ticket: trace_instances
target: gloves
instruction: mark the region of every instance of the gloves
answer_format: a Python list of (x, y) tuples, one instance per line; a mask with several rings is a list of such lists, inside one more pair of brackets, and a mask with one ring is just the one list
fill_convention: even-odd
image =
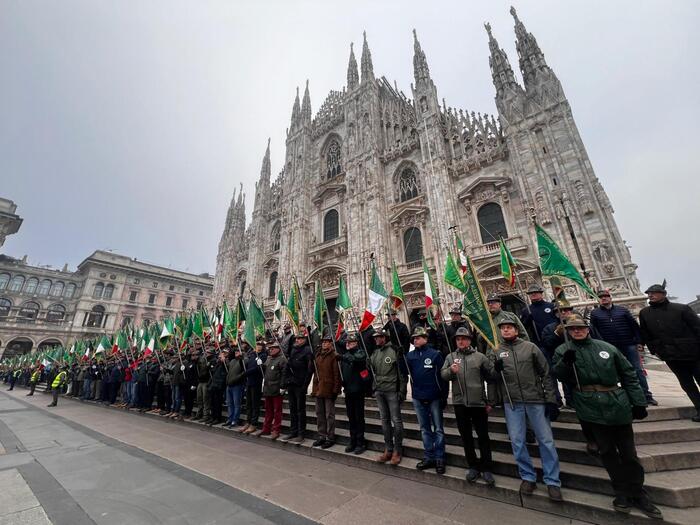
[(498, 373), (500, 373), (504, 371), (504, 363), (503, 359), (500, 359), (500, 358), (496, 360), (494, 364), (495, 371)]
[(256, 358), (256, 364), (259, 366), (261, 366), (263, 362), (262, 361), (260, 358)]
[(560, 414), (560, 411), (557, 405), (555, 404), (548, 403), (545, 408), (545, 415), (549, 418), (550, 422), (555, 422), (558, 418)]
[(406, 398), (406, 394), (403, 392), (399, 392), (398, 394), (398, 398), (399, 402), (403, 402)]
[(634, 420), (640, 420), (645, 419), (648, 415), (648, 413), (646, 407), (642, 406), (632, 406), (632, 415)]
[(573, 349), (569, 349), (564, 352), (563, 356), (563, 360), (565, 364), (571, 365), (575, 363), (576, 359), (576, 351)]

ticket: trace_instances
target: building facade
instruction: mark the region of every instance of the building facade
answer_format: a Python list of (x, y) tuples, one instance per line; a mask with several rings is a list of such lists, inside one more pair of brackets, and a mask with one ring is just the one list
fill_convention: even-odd
[[(423, 303), (422, 256), (441, 281), (448, 246), (453, 246), (453, 232), (459, 231), (487, 292), (500, 292), (513, 310), (519, 308), (515, 293), (501, 277), (498, 240), (502, 237), (518, 261), (519, 288), (540, 280), (534, 226), (537, 221), (558, 243), (577, 266), (583, 265), (592, 287), (611, 288), (617, 300), (636, 308), (643, 305), (636, 269), (614, 219), (612, 206), (591, 164), (560, 81), (547, 63), (535, 37), (528, 31), (512, 8), (521, 81), (516, 78), (506, 53), (499, 46), (489, 24), (485, 25), (498, 116), (452, 108), (440, 99), (425, 54), (414, 30), (413, 81), (410, 98), (375, 73), (366, 35), (363, 44), (359, 67), (351, 44), (346, 87), (330, 93), (313, 117), (308, 81), (301, 102), (298, 91), (286, 137), (285, 165), (272, 183), (269, 144), (255, 190), (252, 220), (246, 227), (245, 195), (234, 193), (219, 246), (213, 298), (231, 300), (250, 291), (262, 298), (269, 316), (278, 285), (287, 290), (292, 276), (296, 276), (305, 298), (311, 299), (316, 281), (321, 283), (331, 310), (341, 274), (347, 280), (353, 304), (361, 308), (365, 305), (370, 259), (374, 259), (384, 283), (388, 283), (392, 262), (396, 262), (410, 309)], [(566, 285), (567, 296), (576, 304), (587, 299), (574, 285)], [(449, 290), (441, 290), (444, 300), (456, 299)]]
[(142, 262), (136, 259), (104, 251), (96, 251), (80, 263), (76, 272), (32, 266), (23, 260), (0, 255), (0, 358), (28, 352), (47, 346), (59, 345), (68, 346), (75, 340), (110, 333), (129, 322), (139, 325), (143, 322), (149, 323), (207, 303), (211, 296), (213, 278), (207, 274), (196, 275)]

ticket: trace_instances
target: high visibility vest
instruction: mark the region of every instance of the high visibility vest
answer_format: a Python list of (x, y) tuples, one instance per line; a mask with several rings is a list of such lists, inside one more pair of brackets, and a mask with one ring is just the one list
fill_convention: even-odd
[(30, 381), (34, 383), (38, 382), (40, 377), (41, 371), (37, 369), (32, 375)]
[(54, 379), (52, 383), (52, 388), (57, 388), (62, 385), (66, 377), (66, 373), (65, 371), (61, 371)]

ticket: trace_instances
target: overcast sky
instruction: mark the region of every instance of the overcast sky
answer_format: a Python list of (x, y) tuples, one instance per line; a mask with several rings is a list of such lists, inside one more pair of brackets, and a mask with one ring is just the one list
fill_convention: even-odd
[[(232, 191), (243, 183), (250, 215), (254, 188), (267, 140), (271, 136), (273, 177), (280, 171), (295, 89), (309, 79), (313, 112), (317, 111), (329, 90), (344, 86), (350, 41), (359, 48), (366, 29), (377, 76), (384, 75), (408, 94), (412, 80), (412, 28), (416, 27), (440, 96), (454, 107), (495, 114), (484, 20), (488, 22), (517, 70), (510, 2), (490, 1), (256, 1), (63, 1), (3, 0), (0, 27), (0, 196), (14, 200), (24, 221), (19, 233), (8, 238), (2, 252), (42, 264), (75, 266), (95, 249), (108, 249), (143, 260), (194, 272), (214, 272), (217, 247)], [(514, 3), (528, 30), (535, 34), (549, 64), (561, 80), (594, 167), (611, 199), (622, 235), (628, 242), (643, 286), (668, 278), (670, 292), (686, 301), (700, 293), (700, 228), (698, 151), (700, 143), (700, 3), (695, 1), (519, 1)]]

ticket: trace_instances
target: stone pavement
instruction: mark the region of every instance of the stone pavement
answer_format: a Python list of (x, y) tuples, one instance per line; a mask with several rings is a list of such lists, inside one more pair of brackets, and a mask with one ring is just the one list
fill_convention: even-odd
[[(198, 523), (303, 523), (311, 520), (325, 524), (476, 524), (483, 525), (527, 522), (533, 525), (583, 524), (565, 518), (449, 490), (240, 440), (224, 438), (214, 433), (187, 425), (173, 425), (160, 420), (63, 399), (56, 408), (46, 409), (48, 396), (40, 394), (27, 398), (23, 389), (0, 393), (0, 441), (12, 454), (0, 457), (0, 471), (21, 463), (18, 468), (53, 523)], [(52, 489), (37, 484), (24, 474), (31, 467), (42, 471), (45, 483), (56, 484)], [(5, 465), (2, 460), (17, 457)], [(60, 508), (57, 495), (61, 490)]]

